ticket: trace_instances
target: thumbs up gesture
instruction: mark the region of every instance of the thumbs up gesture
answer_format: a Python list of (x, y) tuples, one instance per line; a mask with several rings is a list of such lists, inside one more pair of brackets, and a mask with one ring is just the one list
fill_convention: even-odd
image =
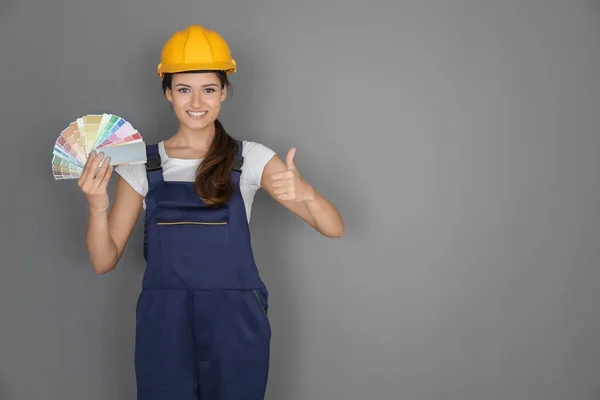
[(296, 148), (291, 148), (287, 154), (286, 159), (286, 169), (283, 171), (275, 173), (271, 176), (275, 194), (276, 194), (279, 200), (300, 201), (312, 200), (314, 197), (314, 193), (312, 187), (301, 178), (294, 162), (294, 157), (296, 152)]

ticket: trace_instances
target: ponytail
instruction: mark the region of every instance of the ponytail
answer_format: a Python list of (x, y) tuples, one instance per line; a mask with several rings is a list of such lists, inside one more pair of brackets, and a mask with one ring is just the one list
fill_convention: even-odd
[(231, 197), (233, 190), (230, 179), (230, 175), (234, 164), (237, 151), (237, 143), (225, 130), (219, 120), (215, 120), (215, 135), (212, 143), (205, 158), (198, 167), (195, 183), (195, 189), (201, 199), (207, 204), (213, 206), (218, 206), (223, 204)]

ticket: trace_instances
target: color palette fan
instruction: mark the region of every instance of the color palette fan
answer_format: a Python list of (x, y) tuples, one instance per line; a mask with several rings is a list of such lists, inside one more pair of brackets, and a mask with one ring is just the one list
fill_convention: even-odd
[(140, 133), (128, 122), (119, 116), (110, 114), (90, 114), (78, 118), (62, 131), (54, 146), (52, 161), (52, 169), (55, 180), (78, 179), (81, 175), (89, 155), (92, 151), (103, 152), (106, 157), (111, 157), (111, 165), (146, 163), (146, 146)]

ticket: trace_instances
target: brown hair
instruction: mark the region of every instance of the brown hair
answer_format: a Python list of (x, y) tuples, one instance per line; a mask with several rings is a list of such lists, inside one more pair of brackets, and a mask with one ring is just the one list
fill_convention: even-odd
[[(215, 122), (215, 135), (210, 147), (204, 159), (200, 164), (197, 171), (195, 181), (195, 189), (201, 199), (208, 205), (217, 206), (221, 205), (227, 201), (231, 196), (233, 192), (230, 176), (234, 163), (237, 150), (237, 143), (235, 139), (227, 133), (218, 118)], [(190, 73), (195, 72), (210, 72), (215, 74), (219, 78), (222, 88), (231, 86), (226, 73), (222, 71), (190, 71)], [(171, 88), (172, 78), (172, 74), (165, 74), (162, 81), (163, 92)]]

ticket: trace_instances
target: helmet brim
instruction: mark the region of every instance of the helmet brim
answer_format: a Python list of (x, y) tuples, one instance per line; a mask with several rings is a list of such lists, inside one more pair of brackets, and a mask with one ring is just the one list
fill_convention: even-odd
[(157, 73), (161, 78), (167, 73), (177, 73), (195, 71), (224, 71), (227, 75), (237, 72), (237, 67), (235, 61), (229, 62), (217, 63), (213, 62), (209, 63), (181, 64), (174, 64), (166, 66), (166, 65), (159, 64), (157, 68)]

